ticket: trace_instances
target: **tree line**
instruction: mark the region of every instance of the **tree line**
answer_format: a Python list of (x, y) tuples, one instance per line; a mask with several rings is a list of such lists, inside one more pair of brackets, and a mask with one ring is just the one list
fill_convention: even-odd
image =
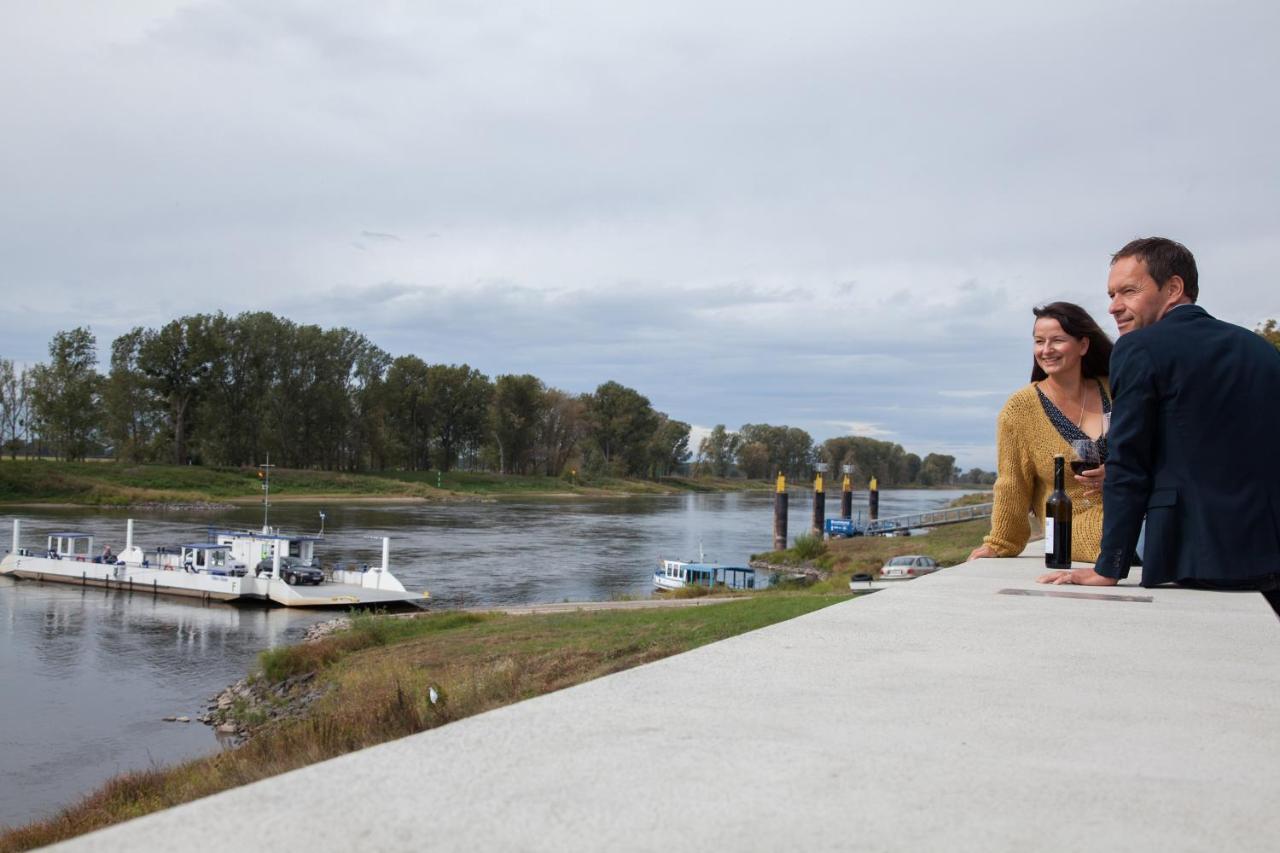
[(356, 331), (299, 324), (263, 311), (230, 317), (220, 313), (186, 316), (154, 329), (137, 327), (112, 341), (108, 374), (99, 374), (96, 338), (85, 327), (57, 333), (49, 345), (49, 362), (18, 371), (10, 360), (0, 360), (0, 443), (12, 456), (21, 451), (78, 461), (92, 455), (110, 455), (126, 461), (237, 466), (260, 464), (268, 456), (281, 466), (333, 470), (449, 470), (458, 466), (504, 473), (558, 475), (572, 469), (617, 476), (658, 477), (670, 474), (689, 461), (689, 425), (656, 411), (645, 396), (616, 382), (605, 382), (592, 393), (574, 394), (550, 387), (531, 374), (488, 376), (465, 364), (430, 364), (411, 354), (394, 358)]
[(856, 436), (832, 438), (818, 445), (803, 428), (747, 423), (734, 433), (719, 424), (699, 444), (696, 463), (691, 465), (690, 425), (656, 410), (641, 392), (609, 380), (584, 395), (557, 389), (530, 374), (488, 376), (465, 364), (430, 364), (413, 355), (393, 357), (354, 330), (297, 324), (268, 312), (248, 312), (232, 317), (220, 313), (185, 316), (157, 328), (134, 327), (111, 342), (108, 373), (100, 374), (96, 337), (85, 327), (56, 333), (49, 345), (49, 361), (22, 370), (0, 358), (0, 450), (76, 460), (105, 455), (126, 461), (242, 466), (270, 461), (286, 467), (352, 471), (454, 469), (558, 476), (577, 469), (587, 474), (654, 478), (687, 472), (725, 477), (769, 478), (778, 473), (806, 480), (823, 461), (838, 478), (842, 465), (853, 465), (860, 487), (873, 475), (884, 485), (990, 484), (996, 475), (976, 468), (962, 473), (951, 455), (907, 453), (899, 444)]
[(882, 486), (933, 486), (954, 484), (989, 485), (995, 482), (995, 472), (974, 468), (966, 472), (955, 466), (955, 456), (931, 453), (922, 458), (896, 443), (858, 436), (834, 437), (817, 446), (806, 431), (794, 427), (746, 424), (736, 433), (719, 424), (699, 444), (699, 464), (707, 473), (722, 477), (738, 474), (751, 478), (766, 478), (780, 473), (792, 478), (812, 477), (816, 462), (827, 463), (830, 481), (839, 483), (844, 466), (851, 466), (854, 486), (865, 487), (874, 476)]

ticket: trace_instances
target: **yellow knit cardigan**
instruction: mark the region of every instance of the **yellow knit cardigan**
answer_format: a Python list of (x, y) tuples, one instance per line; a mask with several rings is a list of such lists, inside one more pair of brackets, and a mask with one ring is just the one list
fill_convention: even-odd
[[(1053, 489), (1054, 456), (1061, 453), (1069, 461), (1072, 457), (1070, 445), (1059, 433), (1045, 413), (1034, 382), (1017, 391), (1008, 399), (997, 419), (997, 447), (998, 477), (994, 487), (994, 502), (991, 531), (983, 541), (1003, 557), (1016, 556), (1026, 548), (1030, 535), (1029, 513), (1033, 513), (1043, 525), (1046, 500)], [(1082, 505), (1085, 500), (1081, 487), (1073, 478), (1068, 467), (1065, 479), (1066, 491), (1073, 503), (1072, 532), (1072, 560), (1090, 562), (1097, 559), (1100, 547), (1103, 512), (1101, 495), (1093, 496), (1088, 507)], [(1109, 399), (1109, 385), (1105, 377), (1102, 381)]]

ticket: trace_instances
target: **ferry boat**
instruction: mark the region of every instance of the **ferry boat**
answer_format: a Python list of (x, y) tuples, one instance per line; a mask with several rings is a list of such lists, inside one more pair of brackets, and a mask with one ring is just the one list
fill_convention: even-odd
[(94, 554), (94, 536), (73, 530), (48, 534), (46, 549), (28, 549), (21, 546), (21, 522), (15, 518), (11, 551), (0, 561), (0, 574), (26, 579), (111, 588), (220, 601), (264, 601), (292, 607), (344, 607), (420, 600), (428, 595), (409, 593), (389, 569), (389, 538), (382, 538), (382, 565), (320, 572), (314, 546), (321, 537), (290, 535), (264, 525), (261, 531), (214, 530), (208, 542), (158, 548), (148, 553), (133, 543), (134, 520), (127, 520), (125, 549), (119, 554)]

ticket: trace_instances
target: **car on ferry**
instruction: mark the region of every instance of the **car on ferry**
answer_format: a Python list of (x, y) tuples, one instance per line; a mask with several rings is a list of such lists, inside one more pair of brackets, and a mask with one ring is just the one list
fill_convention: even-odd
[(901, 555), (890, 558), (880, 569), (880, 580), (889, 580), (908, 579), (937, 571), (940, 567), (933, 558), (922, 555)]
[[(307, 565), (292, 557), (282, 556), (280, 560), (280, 576), (289, 585), (309, 584), (318, 585), (325, 580), (322, 570)], [(255, 577), (270, 576), (273, 569), (273, 562), (271, 558), (261, 560), (255, 569)]]

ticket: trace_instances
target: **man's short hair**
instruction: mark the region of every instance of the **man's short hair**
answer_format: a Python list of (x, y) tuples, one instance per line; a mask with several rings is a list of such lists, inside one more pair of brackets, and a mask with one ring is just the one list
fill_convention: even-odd
[(1150, 237), (1132, 240), (1113, 255), (1111, 261), (1112, 265), (1122, 258), (1135, 257), (1144, 261), (1148, 272), (1161, 289), (1174, 276), (1179, 276), (1184, 284), (1184, 292), (1193, 304), (1198, 299), (1198, 272), (1193, 254), (1182, 244), (1167, 238)]

